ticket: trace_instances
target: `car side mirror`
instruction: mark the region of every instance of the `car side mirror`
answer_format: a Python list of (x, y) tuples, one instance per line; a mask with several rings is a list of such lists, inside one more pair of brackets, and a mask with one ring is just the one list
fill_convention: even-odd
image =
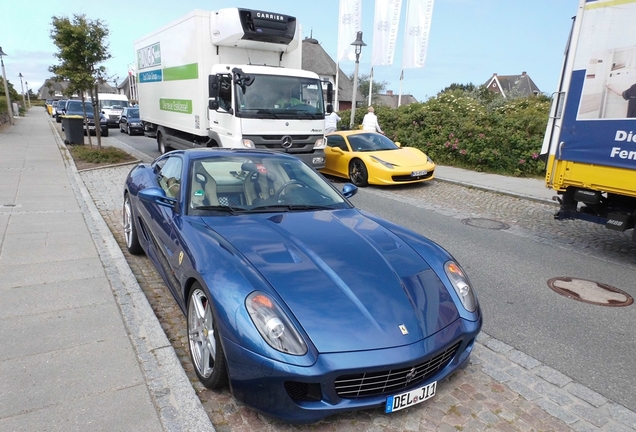
[(358, 187), (351, 183), (345, 183), (342, 190), (342, 194), (347, 198), (350, 198), (357, 194), (358, 190)]
[(340, 155), (344, 155), (344, 152), (341, 148), (337, 147), (330, 147), (333, 153), (336, 153)]
[(158, 187), (151, 187), (139, 191), (139, 198), (143, 201), (170, 208), (176, 211), (177, 207), (177, 200), (173, 198), (167, 197), (165, 191)]

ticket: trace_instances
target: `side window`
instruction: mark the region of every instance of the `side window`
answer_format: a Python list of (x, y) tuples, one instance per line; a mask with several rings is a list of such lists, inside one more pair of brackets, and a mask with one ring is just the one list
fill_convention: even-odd
[(219, 105), (223, 110), (228, 111), (232, 107), (231, 82), (231, 77), (228, 75), (219, 75)]
[(346, 152), (349, 151), (343, 137), (336, 135), (332, 135), (327, 138), (327, 145), (331, 147), (337, 147), (341, 149)]
[(183, 164), (182, 159), (174, 155), (173, 157), (169, 157), (160, 169), (158, 176), (159, 185), (166, 191), (166, 196), (173, 198), (178, 198), (180, 193), (182, 168)]

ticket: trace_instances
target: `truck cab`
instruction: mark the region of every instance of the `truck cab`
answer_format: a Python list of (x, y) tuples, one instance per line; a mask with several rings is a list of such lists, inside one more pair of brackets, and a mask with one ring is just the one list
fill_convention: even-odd
[(118, 127), (120, 118), (124, 108), (129, 107), (129, 102), (127, 96), (120, 94), (99, 93), (98, 96), (100, 112), (103, 112), (108, 120), (108, 127)]
[(292, 76), (284, 69), (253, 66), (219, 65), (212, 69), (219, 72), (210, 76), (210, 137), (217, 142), (233, 143), (230, 146), (257, 148), (294, 154), (310, 165), (318, 169), (324, 167), (324, 130), (325, 106), (321, 81), (312, 72), (298, 71)]

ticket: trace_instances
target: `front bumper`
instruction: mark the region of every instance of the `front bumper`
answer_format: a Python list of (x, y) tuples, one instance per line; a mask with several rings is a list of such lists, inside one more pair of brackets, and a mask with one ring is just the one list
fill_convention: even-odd
[[(263, 414), (296, 423), (310, 423), (340, 412), (362, 409), (383, 407), (388, 396), (405, 392), (445, 378), (465, 365), (473, 348), (475, 339), (481, 328), (481, 318), (476, 322), (460, 319), (441, 331), (415, 344), (395, 348), (358, 352), (321, 354), (311, 367), (301, 367), (271, 360), (247, 350), (225, 338), (223, 343), (227, 359), (233, 396)], [(379, 372), (391, 369), (408, 368), (426, 361), (459, 342), (457, 350), (448, 363), (435, 373), (421, 380), (409, 383), (401, 389), (366, 397), (346, 398), (339, 396), (335, 384), (337, 378), (344, 375)], [(296, 387), (304, 385), (309, 389), (307, 396), (292, 395), (290, 391), (291, 383)]]

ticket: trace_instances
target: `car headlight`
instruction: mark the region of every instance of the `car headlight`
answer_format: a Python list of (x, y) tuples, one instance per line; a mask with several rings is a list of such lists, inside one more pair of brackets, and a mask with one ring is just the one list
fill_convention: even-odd
[(268, 296), (261, 292), (253, 292), (246, 298), (246, 307), (255, 326), (266, 342), (273, 348), (284, 353), (295, 355), (304, 355), (307, 351), (307, 347), (300, 335), (294, 327), (289, 319), (280, 307)]
[(132, 122), (131, 121), (130, 126), (136, 127), (140, 127), (141, 125), (141, 123), (137, 122)]
[(449, 261), (445, 263), (444, 269), (446, 274), (450, 280), (453, 287), (465, 309), (470, 312), (475, 312), (477, 305), (477, 301), (473, 290), (468, 280), (463, 271), (458, 264), (452, 261)]
[(255, 148), (255, 145), (253, 141), (248, 139), (244, 139), (243, 138), (242, 143), (245, 148)]
[(326, 146), (326, 139), (324, 138), (320, 138), (316, 140), (313, 148), (316, 150), (317, 149), (324, 149)]
[(375, 156), (371, 156), (372, 159), (378, 162), (384, 166), (390, 169), (394, 169), (394, 165), (379, 158)]

